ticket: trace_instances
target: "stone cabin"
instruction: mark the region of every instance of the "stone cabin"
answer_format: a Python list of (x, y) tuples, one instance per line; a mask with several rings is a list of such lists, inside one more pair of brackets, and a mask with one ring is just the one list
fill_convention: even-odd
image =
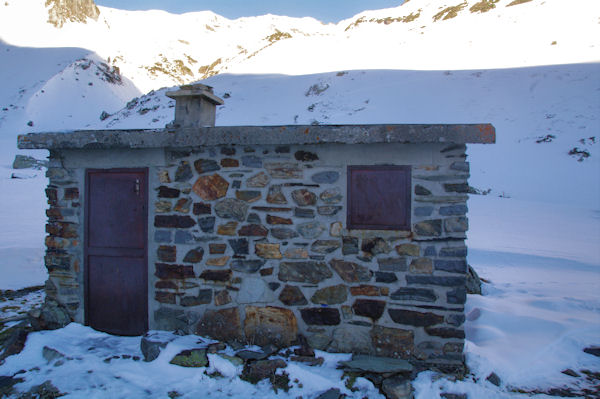
[(314, 348), (338, 352), (362, 353), (406, 359), (416, 365), (459, 371), (463, 366), (466, 259), (467, 204), (469, 165), (466, 161), (466, 143), (495, 143), (495, 129), (489, 124), (459, 125), (402, 125), (214, 126), (216, 106), (223, 103), (208, 86), (190, 85), (166, 94), (176, 100), (175, 121), (162, 130), (75, 131), (67, 133), (32, 133), (18, 137), (20, 149), (49, 149), (47, 231), (45, 264), (50, 275), (46, 284), (47, 306), (64, 308), (72, 320), (112, 334), (139, 335), (150, 329), (175, 330), (209, 336), (222, 341), (290, 346), (301, 333)]

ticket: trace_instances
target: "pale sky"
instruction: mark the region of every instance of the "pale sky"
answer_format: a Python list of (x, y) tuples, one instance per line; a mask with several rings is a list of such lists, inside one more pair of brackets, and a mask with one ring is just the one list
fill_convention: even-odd
[(365, 10), (379, 9), (399, 6), (404, 0), (94, 0), (97, 5), (129, 10), (137, 10), (160, 9), (173, 13), (182, 13), (196, 11), (209, 10), (228, 18), (233, 19), (245, 16), (252, 16), (268, 14), (285, 15), (295, 17), (311, 16), (325, 23), (336, 22), (353, 16)]

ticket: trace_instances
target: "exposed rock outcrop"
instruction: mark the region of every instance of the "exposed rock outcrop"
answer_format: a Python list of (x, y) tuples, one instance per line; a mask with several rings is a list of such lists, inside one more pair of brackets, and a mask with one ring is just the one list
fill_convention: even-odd
[(45, 7), (50, 7), (48, 11), (49, 17), (48, 22), (54, 25), (55, 27), (60, 28), (67, 22), (77, 22), (86, 23), (88, 18), (96, 20), (100, 14), (100, 11), (93, 0), (46, 0)]

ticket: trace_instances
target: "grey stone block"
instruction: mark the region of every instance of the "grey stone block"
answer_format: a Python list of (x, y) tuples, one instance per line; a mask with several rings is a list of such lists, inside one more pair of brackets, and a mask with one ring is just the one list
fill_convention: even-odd
[(402, 272), (407, 271), (407, 261), (405, 257), (398, 257), (394, 258), (379, 258), (377, 259), (379, 266), (379, 271), (390, 272)]
[(316, 183), (330, 183), (328, 184), (334, 183), (338, 180), (340, 175), (339, 172), (333, 171), (324, 171), (326, 172), (321, 172), (314, 174), (311, 178), (312, 181)]
[(468, 209), (466, 205), (453, 205), (449, 206), (445, 206), (440, 208), (439, 210), (439, 214), (443, 216), (463, 215), (467, 213)]
[(462, 172), (469, 172), (469, 163), (467, 162), (454, 162), (450, 165), (450, 169), (452, 170), (456, 170)]
[(179, 230), (175, 232), (175, 243), (180, 244), (187, 244), (195, 242), (193, 235), (189, 232), (184, 230)]
[(254, 155), (246, 155), (242, 156), (242, 165), (247, 167), (256, 168), (260, 168), (264, 165), (263, 164), (262, 158), (259, 157)]
[(180, 330), (186, 331), (188, 327), (187, 320), (183, 310), (162, 307), (154, 312), (155, 326), (156, 329), (161, 330), (171, 331)]
[(467, 193), (469, 192), (469, 185), (466, 183), (448, 183), (444, 184), (444, 189), (446, 192)]
[(434, 246), (427, 246), (424, 251), (424, 256), (431, 257), (436, 256), (436, 250)]
[(440, 249), (439, 254), (440, 257), (466, 257), (467, 255), (467, 248), (465, 247), (445, 247)]
[(432, 289), (412, 288), (400, 288), (389, 296), (392, 300), (409, 301), (430, 302), (434, 302), (437, 300), (437, 296)]
[(439, 270), (444, 271), (458, 273), (466, 273), (467, 269), (467, 264), (464, 259), (458, 260), (448, 260), (436, 259), (434, 262), (434, 266), (435, 270)]
[(315, 210), (310, 208), (300, 208), (296, 207), (295, 209), (294, 207), (294, 216), (298, 217), (299, 218), (314, 218), (315, 216)]
[(200, 218), (198, 220), (198, 224), (203, 233), (213, 233), (214, 231), (214, 227), (216, 218), (212, 216), (208, 217)]
[(447, 298), (447, 302), (450, 304), (456, 304), (463, 305), (466, 301), (466, 288), (464, 287), (458, 287), (458, 288), (448, 291), (446, 296)]
[(172, 232), (167, 230), (156, 230), (155, 233), (154, 237), (154, 241), (157, 243), (170, 243), (172, 240)]
[(466, 217), (452, 217), (444, 220), (444, 228), (446, 232), (466, 232), (468, 229), (468, 221)]
[(429, 206), (425, 206), (421, 207), (415, 207), (413, 212), (415, 216), (430, 216), (433, 212), (433, 207)]
[(413, 227), (413, 231), (418, 235), (428, 237), (436, 237), (441, 235), (442, 229), (442, 221), (439, 219), (432, 220), (428, 220), (416, 223)]
[(459, 286), (464, 286), (466, 281), (465, 277), (461, 276), (435, 276), (413, 275), (407, 275), (406, 278), (408, 284), (412, 284), (435, 285), (448, 287)]
[(236, 259), (231, 262), (231, 269), (237, 271), (247, 273), (255, 273), (265, 264), (265, 260), (257, 259), (250, 260), (246, 260)]
[(398, 279), (395, 273), (389, 272), (375, 272), (376, 282), (387, 283), (392, 283), (398, 280)]

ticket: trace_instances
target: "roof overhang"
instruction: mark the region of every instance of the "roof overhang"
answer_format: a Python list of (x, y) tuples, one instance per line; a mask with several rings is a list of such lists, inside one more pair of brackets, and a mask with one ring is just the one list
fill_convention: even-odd
[(224, 126), (170, 130), (162, 129), (136, 130), (81, 130), (64, 132), (32, 133), (18, 136), (18, 149), (99, 149), (126, 148), (130, 149), (187, 147), (229, 145), (298, 145), (337, 143), (344, 144), (402, 143), (411, 144), (434, 143), (473, 143), (490, 144), (495, 143), (495, 128), (490, 124), (378, 124), (374, 125), (300, 125), (278, 126)]

